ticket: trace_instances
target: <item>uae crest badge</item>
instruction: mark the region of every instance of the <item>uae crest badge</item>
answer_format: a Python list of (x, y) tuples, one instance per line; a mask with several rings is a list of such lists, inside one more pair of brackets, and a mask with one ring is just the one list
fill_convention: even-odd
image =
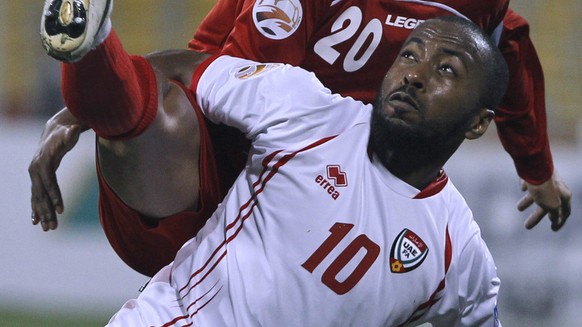
[(411, 271), (420, 266), (427, 256), (429, 251), (429, 249), (424, 241), (416, 234), (412, 231), (405, 228), (399, 234), (393, 242), (390, 254), (390, 269), (392, 273), (405, 273)]

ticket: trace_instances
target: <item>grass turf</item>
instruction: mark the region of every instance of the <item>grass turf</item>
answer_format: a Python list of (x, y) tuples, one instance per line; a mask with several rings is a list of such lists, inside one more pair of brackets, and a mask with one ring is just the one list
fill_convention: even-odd
[(90, 316), (85, 317), (81, 316), (66, 315), (60, 314), (48, 314), (44, 313), (40, 314), (10, 310), (0, 310), (0, 327), (20, 327), (24, 326), (29, 327), (74, 327), (103, 327), (108, 321), (110, 317)]

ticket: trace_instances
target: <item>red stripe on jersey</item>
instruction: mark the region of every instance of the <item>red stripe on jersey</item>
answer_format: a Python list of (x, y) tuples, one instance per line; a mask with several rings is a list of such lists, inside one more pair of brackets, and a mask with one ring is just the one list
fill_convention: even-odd
[[(215, 256), (219, 253), (222, 248), (227, 242), (226, 240), (220, 244), (211, 255), (208, 259), (206, 263), (198, 270), (191, 275), (188, 281), (185, 286), (180, 289), (179, 292), (180, 293), (186, 289), (189, 285), (193, 278), (202, 272), (210, 263)], [(263, 166), (265, 166), (281, 151), (277, 151), (267, 156), (263, 161)], [(253, 189), (259, 184), (262, 179), (262, 177), (266, 170), (263, 170), (260, 175), (258, 181), (253, 184)], [(250, 204), (250, 200), (242, 206), (241, 210), (246, 208)], [(225, 254), (225, 251), (218, 260), (219, 262)], [(232, 224), (227, 226), (227, 230), (232, 228)], [(182, 297), (182, 298), (186, 296), (189, 292)], [(238, 221), (238, 216), (237, 219)]]
[[(210, 299), (201, 306), (194, 312), (190, 315), (190, 318), (192, 318), (197, 314), (207, 305), (217, 296), (220, 291), (221, 291), (222, 287), (210, 298)], [(191, 321), (190, 325), (193, 324)], [(190, 305), (189, 308), (191, 307)]]
[[(222, 285), (214, 294), (211, 298), (194, 311), (190, 316), (186, 315), (177, 317), (161, 326), (162, 327), (168, 327), (173, 326), (180, 321), (187, 318), (191, 318), (195, 315), (215, 298), (222, 289)], [(197, 299), (193, 302), (187, 307), (187, 310), (191, 309), (191, 307), (197, 303), (203, 298), (211, 292), (216, 286), (218, 282), (217, 282), (204, 294)], [(181, 326), (183, 327), (190, 326), (194, 323), (190, 322), (189, 324), (185, 325)]]
[(452, 243), (448, 228), (448, 224), (447, 226), (446, 231), (445, 250), (445, 254), (444, 252), (445, 258), (445, 274), (448, 272), (452, 258)]
[[(276, 151), (265, 158), (262, 163), (263, 169), (260, 174), (258, 180), (252, 184), (255, 190), (250, 199), (241, 206), (237, 215), (233, 222), (227, 225), (225, 233), (232, 229), (240, 222), (232, 235), (227, 238), (214, 250), (210, 256), (202, 266), (192, 274), (184, 286), (179, 289), (179, 294), (189, 287), (193, 279), (197, 276), (209, 266), (215, 256), (221, 252), (220, 256), (212, 266), (209, 271), (205, 274), (192, 286), (188, 290), (181, 298), (182, 300), (186, 296), (197, 286), (205, 280), (205, 279), (224, 258), (228, 252), (222, 248), (227, 244), (232, 241), (239, 233), (242, 229), (244, 220), (251, 216), (254, 208), (257, 204), (256, 197), (265, 189), (266, 185), (271, 178), (278, 173), (279, 168), (283, 166), (298, 154), (323, 144), (337, 136), (331, 136), (319, 140), (295, 152), (285, 155), (281, 158), (269, 169), (269, 165), (281, 151)], [(243, 215), (243, 213), (248, 207), (249, 211)], [(197, 300), (187, 306), (189, 309), (193, 303)], [(267, 176), (263, 178), (266, 172), (268, 172)], [(196, 313), (201, 309), (199, 308)]]
[[(191, 307), (197, 303), (205, 297), (217, 286), (218, 282), (218, 280), (207, 292), (202, 295), (189, 305), (186, 309), (187, 310), (191, 309)], [(217, 294), (219, 293), (222, 288), (222, 286), (221, 286), (216, 293)]]
[[(179, 294), (183, 291), (189, 286), (191, 281), (199, 274), (206, 269), (212, 260), (220, 251), (223, 247), (228, 241), (224, 240), (215, 250), (207, 260), (205, 264), (198, 270), (191, 275), (186, 285), (179, 290)], [(263, 165), (265, 168), (272, 159), (281, 151), (277, 151), (267, 156), (263, 161)], [(248, 207), (253, 199), (252, 198), (244, 204), (240, 209), (239, 214), (235, 220), (235, 222), (239, 220), (239, 217), (242, 211)], [(253, 188), (259, 185), (262, 180), (264, 173), (268, 170), (264, 169), (259, 176), (258, 181), (253, 184)], [(224, 250), (219, 258), (216, 262), (220, 262), (226, 253)], [(235, 223), (230, 223), (226, 228), (227, 231), (233, 227)], [(182, 299), (190, 293), (191, 288), (183, 297), (182, 295)], [(206, 275), (201, 279), (203, 280)]]
[[(265, 173), (269, 172), (268, 168), (268, 164), (283, 150), (278, 150), (265, 158), (262, 162), (263, 169), (260, 174), (256, 182), (251, 185), (255, 191), (255, 192), (248, 201), (239, 208), (239, 212), (237, 217), (231, 223), (226, 226), (226, 231), (232, 229), (241, 219), (241, 215), (244, 210), (251, 206), (249, 212), (242, 217), (242, 220), (246, 219), (252, 212), (253, 207), (254, 209), (256, 195), (257, 196), (264, 188), (265, 183), (272, 178), (273, 172), (270, 172), (268, 176), (264, 177)], [(228, 243), (234, 236), (230, 236), (226, 241)], [(288, 155), (279, 160), (283, 162)], [(235, 233), (235, 235), (238, 234), (238, 229)], [(278, 163), (274, 165), (276, 167)], [(258, 189), (256, 188), (262, 186)]]
[[(197, 286), (205, 280), (207, 276), (211, 273), (227, 254), (227, 250), (224, 250), (221, 255), (208, 271), (208, 272), (201, 277), (202, 278), (187, 290), (189, 291), (180, 298), (183, 299)], [(221, 248), (226, 243), (224, 242), (218, 247)], [(208, 262), (204, 264), (207, 266)]]
[(423, 199), (437, 194), (444, 188), (448, 181), (448, 177), (444, 171), (445, 170), (440, 170), (439, 174), (435, 180), (434, 180), (419, 193), (413, 198), (416, 199)]
[(428, 300), (417, 307), (417, 308), (411, 315), (404, 323), (399, 325), (398, 327), (404, 326), (410, 323), (419, 319), (423, 315), (437, 302), (441, 299), (442, 292), (446, 285), (446, 275), (449, 269), (452, 256), (452, 245), (450, 236), (447, 225), (446, 229), (445, 242), (444, 258), (445, 266), (445, 275), (439, 284), (437, 288), (432, 294)]
[(188, 316), (186, 315), (182, 316), (180, 316), (175, 318), (171, 321), (161, 326), (162, 327), (167, 327), (175, 325), (178, 321), (188, 318)]

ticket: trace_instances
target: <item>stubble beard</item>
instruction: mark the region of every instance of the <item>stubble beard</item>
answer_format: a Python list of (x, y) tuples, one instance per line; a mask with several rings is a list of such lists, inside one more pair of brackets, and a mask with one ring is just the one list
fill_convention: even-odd
[(392, 163), (405, 161), (409, 164), (411, 169), (417, 165), (422, 166), (439, 158), (458, 141), (460, 129), (464, 128), (464, 124), (459, 123), (447, 132), (433, 126), (429, 126), (423, 121), (414, 125), (398, 118), (391, 118), (384, 115), (378, 103), (376, 103), (372, 112), (371, 122), (370, 141), (372, 149), (383, 163), (386, 167)]

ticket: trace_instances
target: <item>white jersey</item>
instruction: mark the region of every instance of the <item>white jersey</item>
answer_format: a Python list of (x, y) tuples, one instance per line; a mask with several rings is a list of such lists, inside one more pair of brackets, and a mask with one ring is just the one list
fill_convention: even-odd
[(435, 326), (497, 326), (496, 301), (499, 284), (493, 260), (465, 201), (444, 173), (425, 190), (420, 191), (395, 177), (367, 151), (371, 107), (354, 100), (333, 95), (310, 73), (295, 67), (279, 64), (262, 64), (230, 57), (219, 57), (207, 67), (198, 81), (197, 100), (208, 119), (237, 127), (253, 140), (248, 163), (225, 199), (203, 229), (179, 251), (174, 262), (156, 275), (138, 299), (130, 301), (111, 321), (111, 326), (319, 326), (389, 326), (414, 325), (429, 321)]

